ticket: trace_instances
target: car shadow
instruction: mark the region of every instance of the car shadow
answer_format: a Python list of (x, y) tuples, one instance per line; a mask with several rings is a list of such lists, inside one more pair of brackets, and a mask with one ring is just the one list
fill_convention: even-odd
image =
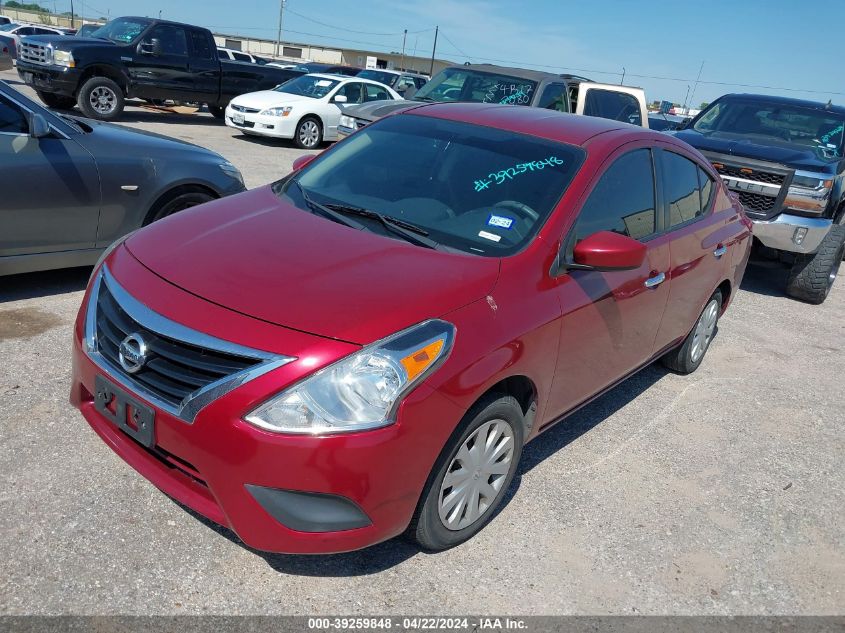
[[(427, 552), (400, 537), (353, 552), (327, 555), (303, 555), (275, 554), (253, 549), (243, 543), (234, 532), (213, 522), (181, 503), (171, 498), (176, 505), (221, 536), (262, 558), (276, 572), (288, 575), (324, 577), (347, 577), (371, 575), (387, 570), (417, 555), (432, 556), (437, 554)], [(607, 393), (560, 422), (525, 446), (520, 464), (516, 474), (493, 518), (508, 504), (520, 487), (522, 477), (545, 460), (585, 434), (650, 388), (670, 372), (661, 366), (651, 365), (628, 379)]]
[(776, 260), (754, 259), (749, 262), (740, 287), (744, 290), (760, 295), (776, 297), (785, 297), (785, 288), (790, 269), (784, 264)]
[(36, 298), (47, 297), (84, 290), (86, 286), (92, 270), (91, 266), (12, 275), (0, 278), (0, 303)]
[(235, 135), (234, 133), (240, 131), (233, 128), (233, 139), (252, 143), (267, 147), (273, 147), (288, 148), (303, 151), (320, 151), (331, 146), (334, 143), (330, 141), (324, 141), (317, 147), (307, 150), (303, 150), (296, 145), (292, 139), (274, 138), (248, 134), (241, 132), (241, 135)]

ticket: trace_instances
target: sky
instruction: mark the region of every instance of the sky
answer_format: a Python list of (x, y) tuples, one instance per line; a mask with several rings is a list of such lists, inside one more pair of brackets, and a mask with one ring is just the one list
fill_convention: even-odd
[[(843, 61), (841, 28), (845, 21), (845, 0), (669, 0), (662, 2), (630, 0), (287, 0), (282, 41), (360, 48), (384, 52), (401, 50), (403, 29), (408, 29), (406, 52), (431, 56), (435, 25), (440, 27), (436, 57), (456, 62), (494, 63), (557, 72), (569, 72), (607, 83), (623, 83), (644, 88), (648, 100), (663, 99), (696, 106), (729, 92), (757, 92), (845, 104), (845, 65)], [(148, 15), (197, 24), (218, 32), (276, 39), (280, 0), (92, 0), (74, 0), (74, 9), (88, 16)], [(40, 0), (43, 7), (69, 10), (70, 0)]]

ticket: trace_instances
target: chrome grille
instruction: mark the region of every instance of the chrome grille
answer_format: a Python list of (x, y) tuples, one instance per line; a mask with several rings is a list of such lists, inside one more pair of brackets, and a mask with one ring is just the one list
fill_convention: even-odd
[(29, 42), (25, 38), (20, 41), (18, 54), (18, 58), (22, 61), (35, 64), (44, 65), (49, 65), (52, 61), (52, 54), (51, 50), (48, 46), (33, 42)]
[[(191, 424), (201, 409), (244, 383), (295, 360), (291, 357), (246, 347), (207, 335), (170, 320), (148, 308), (123, 289), (104, 265), (93, 282), (86, 310), (85, 344), (88, 355), (108, 377), (152, 404)], [(140, 351), (139, 339), (143, 341), (144, 350)]]
[(233, 110), (244, 113), (256, 113), (260, 112), (260, 109), (250, 108), (238, 105), (233, 105), (231, 106)]

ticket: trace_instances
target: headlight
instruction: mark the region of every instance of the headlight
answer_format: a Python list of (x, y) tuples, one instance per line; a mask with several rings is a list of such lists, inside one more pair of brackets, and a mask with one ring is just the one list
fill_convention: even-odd
[(785, 200), (785, 207), (807, 213), (820, 215), (824, 213), (829, 203), (833, 180), (825, 178), (811, 172), (802, 172), (798, 171), (793, 178)]
[(289, 106), (287, 107), (281, 107), (269, 108), (264, 110), (259, 113), (260, 115), (269, 116), (274, 116), (285, 117), (289, 115), (293, 108)]
[(342, 115), (339, 121), (339, 125), (343, 127), (349, 128), (354, 130), (356, 127), (354, 118), (350, 116), (346, 115)]
[(232, 178), (238, 181), (242, 184), (244, 184), (242, 173), (230, 162), (226, 162), (219, 164), (220, 169), (226, 174)]
[(454, 325), (440, 320), (430, 320), (409, 328), (367, 347), (316, 373), (264, 403), (246, 416), (246, 421), (260, 428), (278, 433), (317, 434), (351, 432), (382, 427), (393, 423), (396, 410), (403, 397), (446, 359), (451, 351), (455, 333)]
[(57, 50), (53, 52), (53, 63), (56, 65), (72, 68), (75, 67), (75, 61), (71, 52)]

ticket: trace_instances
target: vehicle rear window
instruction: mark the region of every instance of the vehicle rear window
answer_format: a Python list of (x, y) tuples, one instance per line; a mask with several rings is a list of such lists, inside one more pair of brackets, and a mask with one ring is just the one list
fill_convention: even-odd
[(624, 122), (639, 126), (643, 123), (639, 103), (633, 95), (602, 89), (592, 88), (587, 90), (585, 101), (584, 115), (592, 116)]
[(447, 68), (436, 75), (420, 89), (414, 97), (414, 100), (445, 102), (465, 102), (498, 103), (517, 105), (530, 105), (537, 85), (534, 81), (508, 75), (480, 72), (476, 70), (456, 68)]
[[(423, 116), (407, 114), (385, 118), (361, 130), (310, 164), (298, 175), (299, 183), (318, 203), (355, 205), (423, 227), (431, 238), (444, 245), (467, 252), (487, 256), (501, 256), (515, 253), (529, 242), (547, 219), (582, 163), (585, 152), (578, 147), (503, 130)], [(300, 197), (283, 186), (277, 190), (298, 206), (306, 208)], [(379, 223), (372, 223), (373, 232), (383, 233)]]

